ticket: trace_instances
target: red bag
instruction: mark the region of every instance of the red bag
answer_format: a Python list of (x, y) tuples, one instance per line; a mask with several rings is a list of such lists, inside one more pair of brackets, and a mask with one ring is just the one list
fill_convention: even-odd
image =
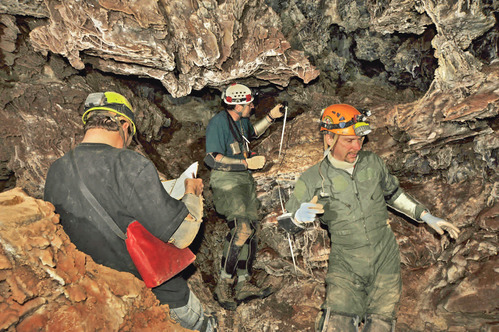
[(152, 288), (157, 286), (163, 283), (179, 273), (192, 263), (196, 257), (189, 248), (180, 249), (169, 243), (166, 243), (157, 238), (144, 228), (138, 221), (134, 221), (127, 227), (127, 237), (125, 241), (128, 252), (147, 287)]

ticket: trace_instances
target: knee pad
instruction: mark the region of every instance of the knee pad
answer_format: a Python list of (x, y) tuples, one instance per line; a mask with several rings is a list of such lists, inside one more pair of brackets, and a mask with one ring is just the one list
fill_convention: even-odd
[(243, 246), (249, 238), (253, 235), (254, 231), (254, 230), (250, 221), (246, 219), (241, 218), (241, 219), (235, 221), (236, 226), (235, 229), (234, 240), (234, 244), (239, 247)]
[(382, 317), (378, 315), (366, 315), (363, 330), (363, 332), (394, 332), (395, 330), (395, 325), (396, 321)]

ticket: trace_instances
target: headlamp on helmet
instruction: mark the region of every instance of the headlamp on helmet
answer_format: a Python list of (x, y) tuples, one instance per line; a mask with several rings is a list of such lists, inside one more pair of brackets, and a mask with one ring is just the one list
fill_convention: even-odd
[(223, 93), (222, 98), (225, 103), (229, 105), (239, 105), (237, 104), (243, 105), (251, 103), (254, 99), (254, 98), (250, 89), (244, 85), (235, 83), (231, 84)]
[(364, 136), (370, 133), (371, 129), (369, 123), (366, 122), (367, 118), (370, 114), (370, 111), (362, 110), (362, 113), (350, 105), (344, 104), (333, 104), (322, 110), (321, 116), (320, 131), (328, 131), (334, 134), (352, 136)]
[(84, 105), (85, 111), (82, 117), (83, 124), (86, 124), (88, 117), (91, 112), (98, 111), (105, 111), (109, 112), (114, 113), (124, 118), (130, 122), (132, 127), (132, 136), (136, 133), (135, 117), (133, 109), (131, 105), (125, 97), (115, 92), (98, 92), (89, 94), (86, 99)]

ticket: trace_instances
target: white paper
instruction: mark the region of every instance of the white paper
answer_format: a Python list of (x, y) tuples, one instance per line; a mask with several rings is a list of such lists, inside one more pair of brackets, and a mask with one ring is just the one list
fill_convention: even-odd
[(166, 191), (174, 198), (178, 200), (182, 198), (185, 192), (185, 179), (189, 178), (193, 178), (197, 176), (198, 166), (198, 162), (195, 162), (189, 166), (177, 179), (162, 181), (163, 186)]

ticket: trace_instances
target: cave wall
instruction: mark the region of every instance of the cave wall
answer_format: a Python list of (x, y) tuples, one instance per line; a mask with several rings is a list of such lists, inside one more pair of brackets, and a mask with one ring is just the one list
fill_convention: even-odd
[[(322, 148), (316, 128), (321, 108), (340, 101), (371, 110), (374, 130), (365, 148), (379, 153), (399, 178), (404, 189), (430, 207), (433, 213), (457, 224), (463, 231), (457, 242), (392, 213), (389, 219), (401, 248), (404, 286), (397, 331), (445, 331), (492, 330), (497, 327), (498, 194), (499, 114), (498, 3), (494, 1), (271, 1), (146, 1), (139, 4), (135, 1), (5, 1), (0, 2), (0, 191), (20, 186), (30, 197), (42, 198), (44, 179), (49, 165), (81, 140), (82, 103), (89, 92), (112, 89), (125, 95), (136, 109), (138, 134), (132, 148), (149, 156), (161, 172), (171, 178), (179, 175), (192, 161), (200, 161), (200, 175), (205, 181), (205, 226), (195, 245), (198, 257), (190, 284), (203, 302), (219, 312), (222, 328), (231, 331), (244, 327), (254, 331), (271, 330), (310, 331), (324, 295), (324, 278), (329, 244), (327, 233), (319, 228), (291, 239), (295, 252), (296, 268), (292, 260), (286, 235), (275, 225), (275, 217), (300, 173), (321, 158)], [(282, 136), (283, 120), (277, 122), (253, 148), (269, 158), (264, 171), (254, 173), (262, 206), (261, 248), (256, 259), (256, 284), (272, 284), (277, 293), (269, 298), (241, 305), (235, 313), (222, 310), (210, 295), (216, 281), (226, 225), (212, 210), (207, 168), (202, 164), (204, 153), (204, 131), (211, 116), (221, 109), (220, 90), (235, 79), (261, 91), (255, 115), (260, 118), (276, 101), (289, 101), (286, 129)]]
[[(324, 2), (251, 2), (197, 3), (177, 1), (173, 3), (153, 2), (140, 8), (133, 2), (102, 1), (85, 3), (49, 1), (22, 2), (9, 0), (0, 3), (1, 27), (1, 121), (2, 137), (0, 179), (3, 187), (13, 187), (16, 183), (37, 197), (41, 197), (42, 185), (48, 165), (77, 141), (81, 133), (79, 116), (85, 96), (92, 91), (112, 88), (124, 94), (136, 108), (139, 133), (138, 149), (145, 148), (162, 171), (173, 177), (178, 169), (170, 170), (166, 160), (170, 158), (168, 144), (175, 146), (183, 139), (176, 133), (180, 127), (192, 138), (184, 150), (202, 154), (203, 129), (213, 114), (220, 108), (219, 89), (234, 79), (250, 85), (274, 87), (267, 102), (257, 106), (257, 117), (274, 101), (289, 100), (291, 117), (307, 110), (318, 110), (334, 102), (349, 102), (358, 107), (372, 109), (377, 127), (386, 126), (392, 137), (414, 150), (425, 144), (444, 144), (459, 132), (461, 138), (476, 136), (483, 137), (475, 148), (485, 159), (494, 160), (498, 142), (491, 121), (497, 116), (494, 72), (481, 69), (497, 60), (498, 25), (496, 21), (498, 5), (485, 2), (445, 2), (437, 5), (430, 1)], [(194, 48), (195, 32), (199, 32), (198, 42), (214, 38), (217, 42), (212, 45), (222, 56), (210, 58), (218, 63), (219, 76), (207, 75), (205, 50), (187, 57), (186, 49)], [(199, 81), (194, 72), (217, 79), (179, 88), (186, 76)], [(304, 50), (299, 58), (282, 56), (281, 45), (288, 44), (287, 51)], [(198, 20), (217, 33), (206, 33), (189, 24)], [(176, 77), (167, 84), (149, 71), (165, 70), (163, 77)], [(482, 111), (469, 111), (465, 99), (474, 94), (473, 109)], [(161, 66), (150, 59), (153, 52), (161, 52)], [(277, 31), (274, 35), (266, 33), (256, 34), (257, 29)], [(165, 59), (177, 58), (175, 63), (164, 67)], [(226, 34), (221, 28), (228, 20), (230, 24)], [(446, 97), (433, 96), (434, 92), (446, 92)], [(481, 148), (487, 140), (492, 142), (490, 148)], [(270, 70), (280, 79), (270, 79)], [(115, 68), (98, 63), (115, 63)], [(130, 65), (134, 70), (118, 69)]]

